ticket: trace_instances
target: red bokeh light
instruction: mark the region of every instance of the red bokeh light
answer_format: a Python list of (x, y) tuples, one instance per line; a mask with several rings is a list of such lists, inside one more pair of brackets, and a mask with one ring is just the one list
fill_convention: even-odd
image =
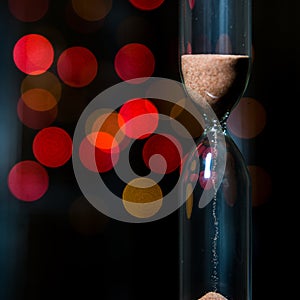
[(114, 167), (117, 162), (119, 158), (119, 148), (117, 143), (113, 136), (105, 132), (93, 132), (85, 137), (82, 141), (79, 148), (79, 157), (82, 164), (89, 170), (93, 172), (98, 172), (102, 173), (110, 170)]
[(30, 160), (25, 160), (27, 161), (22, 161), (13, 166), (9, 173), (8, 178), (8, 186), (12, 194), (17, 198), (22, 201), (31, 202), (40, 199), (46, 192), (48, 188), (49, 184), (49, 179), (48, 174), (44, 167), (38, 163)]
[(47, 0), (9, 0), (8, 3), (10, 12), (14, 15), (14, 17), (24, 22), (32, 22), (36, 21), (40, 19), (45, 15), (48, 10), (49, 5), (49, 1)]
[(163, 4), (164, 0), (129, 0), (130, 3), (135, 7), (141, 10), (152, 10), (157, 8)]
[(190, 9), (193, 9), (195, 4), (195, 0), (189, 0), (189, 3)]
[(150, 100), (141, 98), (136, 98), (124, 103), (119, 112), (120, 124), (121, 130), (129, 137), (135, 139), (141, 139), (145, 138), (151, 134), (155, 131), (158, 125), (159, 119), (158, 111), (156, 107)]
[(37, 75), (41, 74), (45, 72), (49, 69), (53, 62), (54, 58), (54, 51), (52, 45), (48, 39), (41, 35), (37, 34), (29, 34), (20, 38), (15, 45), (13, 51), (13, 58), (16, 65), (21, 71), (27, 74), (32, 75)]
[[(150, 137), (146, 142), (143, 148), (143, 158), (146, 165), (153, 171), (160, 174), (168, 174), (176, 169), (181, 166), (182, 156), (182, 149), (180, 144), (178, 140), (174, 137), (170, 135), (163, 134), (158, 134)], [(160, 155), (157, 160), (151, 161), (151, 158), (155, 155)], [(166, 163), (166, 170), (163, 162), (162, 164), (162, 159), (164, 159)]]
[(18, 102), (17, 109), (17, 113), (20, 120), (24, 125), (30, 128), (35, 129), (41, 129), (47, 127), (52, 124), (55, 120), (58, 112), (57, 105), (49, 110), (43, 111), (34, 110), (27, 106), (21, 97)]
[(58, 59), (57, 64), (57, 71), (60, 78), (64, 83), (72, 87), (82, 87), (86, 86), (92, 82), (96, 76), (98, 71), (98, 63), (96, 58), (92, 52), (88, 49), (84, 47), (77, 46), (66, 49), (62, 52)]
[(141, 77), (149, 77), (153, 74), (155, 67), (155, 59), (153, 54), (150, 49), (146, 46), (142, 44), (138, 43), (130, 43), (132, 44), (127, 44), (120, 49), (116, 54), (114, 64), (116, 72), (121, 79), (125, 81), (140, 78), (140, 80), (133, 81), (135, 83), (139, 83), (144, 80), (146, 80)]
[(35, 137), (33, 143), (33, 152), (37, 160), (42, 164), (48, 167), (59, 167), (63, 165), (71, 158), (72, 152), (72, 140), (68, 133), (64, 129), (57, 127), (47, 127), (38, 132)]

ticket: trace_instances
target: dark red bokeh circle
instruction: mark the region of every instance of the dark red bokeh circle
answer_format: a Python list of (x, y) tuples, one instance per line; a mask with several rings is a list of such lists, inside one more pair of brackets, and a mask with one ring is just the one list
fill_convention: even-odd
[(98, 70), (98, 62), (94, 54), (88, 49), (84, 47), (76, 46), (75, 47), (71, 47), (63, 51), (60, 55), (57, 62), (57, 71), (60, 78), (64, 83), (72, 87), (82, 87), (86, 86), (92, 82), (95, 78), (97, 74)]
[[(153, 171), (157, 173), (162, 174), (166, 173), (167, 174), (172, 172), (181, 166), (182, 156), (182, 149), (180, 144), (178, 140), (173, 136), (164, 134), (157, 134), (150, 137), (146, 142), (143, 148), (143, 159), (146, 165)], [(160, 159), (159, 159), (150, 165), (150, 160), (154, 155), (158, 155), (162, 156), (166, 163), (166, 170), (161, 162), (160, 164)]]
[(33, 152), (37, 160), (42, 164), (48, 167), (59, 167), (63, 165), (71, 158), (72, 152), (72, 140), (69, 134), (63, 129), (59, 127), (48, 127), (39, 131), (36, 135), (33, 142)]
[(122, 47), (116, 54), (114, 64), (116, 72), (121, 79), (125, 81), (140, 78), (140, 80), (137, 80), (136, 83), (141, 83), (139, 82), (146, 80), (142, 77), (149, 77), (153, 74), (155, 67), (155, 59), (153, 54), (149, 48), (143, 44), (137, 43), (130, 43)]
[(146, 11), (152, 10), (157, 8), (163, 4), (164, 0), (129, 0), (130, 3), (135, 7), (141, 10), (148, 10)]
[(8, 4), (10, 12), (14, 15), (14, 17), (21, 21), (26, 22), (34, 22), (42, 18), (47, 13), (49, 5), (49, 0), (8, 0)]

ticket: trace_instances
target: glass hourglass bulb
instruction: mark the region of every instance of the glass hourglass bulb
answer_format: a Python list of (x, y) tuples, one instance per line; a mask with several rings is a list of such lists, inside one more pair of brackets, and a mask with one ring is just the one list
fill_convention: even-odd
[(246, 88), (250, 73), (251, 59), (251, 5), (250, 0), (180, 0), (180, 64), (182, 80), (186, 86), (199, 93), (202, 99), (208, 102), (214, 110), (217, 116), (221, 121), (228, 116), (229, 112), (242, 95)]
[[(251, 186), (248, 171), (243, 156), (227, 132), (226, 122), (231, 110), (238, 102), (247, 87), (251, 66), (251, 0), (180, 0), (180, 41), (179, 46), (181, 79), (189, 96), (201, 112), (206, 105), (210, 106), (215, 113), (213, 119), (206, 118), (204, 131), (201, 137), (196, 140), (196, 149), (190, 153), (183, 166), (183, 180), (181, 190), (181, 197), (186, 197), (187, 201), (180, 209), (180, 300), (251, 300)], [(223, 139), (212, 138), (214, 132), (223, 133)], [(224, 161), (224, 172), (220, 172), (219, 163)], [(191, 183), (196, 181), (191, 192)]]

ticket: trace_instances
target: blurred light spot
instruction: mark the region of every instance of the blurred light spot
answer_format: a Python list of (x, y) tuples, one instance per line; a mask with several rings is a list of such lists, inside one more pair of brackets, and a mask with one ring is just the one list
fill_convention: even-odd
[(153, 74), (155, 67), (155, 60), (154, 56), (149, 48), (142, 44), (138, 43), (131, 43), (122, 47), (117, 53), (114, 61), (114, 65), (116, 72), (121, 79), (125, 81), (127, 80), (141, 78), (140, 80), (137, 80), (133, 83), (139, 83), (145, 80), (140, 77), (149, 77)]
[(77, 32), (85, 34), (95, 32), (99, 30), (103, 25), (105, 19), (93, 20), (95, 21), (85, 19), (80, 16), (74, 9), (73, 4), (72, 6), (72, 1), (68, 1), (66, 5), (65, 21), (69, 27), (76, 31)]
[(28, 202), (35, 201), (41, 198), (46, 192), (48, 188), (49, 184), (49, 179), (48, 174), (44, 167), (38, 163), (30, 160), (25, 160), (27, 161), (22, 161), (14, 165), (10, 171), (8, 177), (8, 186), (11, 192), (14, 196), (20, 200)]
[(110, 11), (112, 7), (112, 0), (72, 0), (72, 6), (75, 12), (82, 18), (88, 21), (97, 21), (103, 19)]
[(106, 226), (109, 221), (108, 217), (102, 214), (87, 201), (84, 197), (80, 197), (75, 200), (72, 204), (70, 208), (69, 214), (69, 218), (71, 226), (78, 232), (85, 235), (92, 235), (100, 233), (104, 230)]
[(48, 10), (49, 2), (48, 0), (10, 0), (8, 1), (9, 9), (10, 11), (15, 18), (21, 21), (26, 22), (32, 22), (36, 21), (40, 19), (45, 15)]
[[(120, 130), (120, 126), (123, 126), (124, 122), (123, 120), (122, 122), (122, 117), (120, 117), (118, 113), (113, 111), (109, 113), (103, 114), (97, 118), (94, 122), (92, 127), (92, 131), (103, 131), (111, 134), (112, 136), (116, 136), (119, 130)], [(119, 123), (120, 121), (120, 125), (119, 127)]]
[(105, 152), (111, 153), (116, 151), (119, 152), (118, 149), (118, 144), (114, 137), (108, 133), (99, 131), (95, 136), (95, 138), (93, 142), (95, 146), (96, 147)]
[(72, 87), (82, 87), (86, 86), (92, 82), (97, 75), (98, 67), (98, 63), (96, 58), (92, 52), (88, 49), (84, 47), (76, 46), (75, 47), (71, 47), (63, 51), (60, 55), (57, 62), (57, 71), (60, 78), (64, 83)]
[(39, 131), (36, 135), (33, 141), (33, 152), (37, 160), (42, 164), (48, 167), (59, 167), (63, 165), (71, 158), (72, 152), (72, 140), (68, 133), (64, 129), (57, 127), (48, 127)]
[(191, 183), (188, 183), (186, 189), (186, 205), (186, 215), (189, 220), (191, 217), (193, 205), (193, 187)]
[(25, 104), (22, 98), (20, 98), (18, 102), (17, 109), (17, 113), (20, 120), (24, 125), (30, 128), (35, 129), (41, 129), (47, 127), (52, 124), (55, 120), (58, 112), (57, 105), (48, 110), (40, 111), (42, 110), (36, 110), (32, 109)]
[(226, 34), (221, 34), (217, 42), (216, 47), (216, 53), (225, 54), (231, 54), (232, 52), (232, 45), (230, 37)]
[[(94, 132), (87, 135), (81, 142), (79, 149), (79, 156), (80, 160), (84, 167), (93, 172), (100, 173), (106, 172), (110, 170), (114, 167), (117, 162), (119, 158), (119, 148), (115, 139), (107, 133), (103, 132), (100, 135), (98, 132)], [(104, 140), (102, 141), (102, 137)]]
[(210, 177), (206, 178), (205, 176), (205, 172), (203, 171), (201, 171), (199, 175), (199, 181), (200, 185), (203, 189), (208, 190), (212, 188), (213, 187), (213, 183), (216, 182), (217, 175), (216, 172), (212, 171), (210, 175)]
[(156, 182), (149, 178), (140, 177), (134, 179), (127, 184), (123, 191), (122, 197), (124, 206), (127, 211), (132, 215), (139, 218), (145, 218), (150, 217), (156, 214), (160, 209), (162, 205), (163, 197), (162, 191), (160, 187)]
[(190, 167), (190, 169), (191, 171), (195, 171), (197, 166), (197, 163), (195, 159), (191, 162)]
[(153, 10), (157, 8), (163, 4), (164, 0), (129, 0), (130, 3), (135, 7), (141, 10)]
[(94, 132), (105, 132), (109, 134), (114, 137), (118, 144), (121, 148), (127, 144), (125, 140), (125, 135), (121, 128), (125, 123), (121, 116), (115, 111), (108, 109), (102, 108), (104, 109), (99, 109), (93, 112), (87, 119), (85, 129), (87, 134)]
[[(164, 134), (157, 134), (152, 136), (148, 139), (144, 145), (142, 155), (143, 153), (143, 159), (147, 167), (153, 171), (159, 174), (167, 174), (172, 172), (179, 167), (180, 167), (182, 159), (182, 148), (178, 140), (174, 137), (170, 135)], [(151, 160), (154, 155), (154, 161)]]
[[(151, 134), (156, 130), (159, 121), (159, 117), (157, 109), (153, 103), (150, 100), (139, 98), (128, 101), (121, 106), (119, 113), (119, 124), (121, 128), (128, 137), (135, 139), (141, 139), (145, 138)], [(121, 125), (124, 124), (124, 126)]]
[(195, 4), (195, 0), (189, 0), (189, 3), (190, 9), (193, 9)]
[(188, 42), (186, 48), (186, 53), (188, 54), (192, 54), (192, 47), (191, 42)]
[(205, 153), (207, 148), (209, 147), (202, 142), (201, 143), (197, 145), (197, 152), (200, 157), (201, 155), (202, 157), (203, 153)]
[(47, 90), (35, 88), (33, 89), (27, 90), (26, 92), (21, 95), (23, 101), (30, 109), (38, 111), (48, 111), (55, 107), (57, 105), (57, 101), (53, 95), (49, 92)]
[(252, 206), (256, 207), (265, 203), (268, 201), (271, 194), (272, 186), (272, 182), (271, 177), (267, 171), (263, 168), (259, 166), (251, 165), (249, 165), (248, 168), (251, 179), (252, 191)]
[(230, 114), (227, 122), (227, 126), (230, 131), (236, 136), (240, 138), (248, 138), (248, 139), (256, 137), (264, 128), (266, 124), (266, 113), (265, 109), (261, 103), (254, 99), (249, 97), (243, 97), (239, 102)]
[(20, 38), (16, 43), (13, 50), (13, 58), (16, 65), (21, 71), (27, 74), (32, 75), (37, 75), (41, 74), (45, 72), (49, 69), (53, 62), (54, 58), (54, 51), (52, 45), (48, 39), (41, 35), (37, 34), (29, 34)]
[(41, 89), (46, 90), (53, 95), (57, 102), (60, 100), (61, 96), (62, 89), (61, 84), (58, 78), (52, 73), (48, 71), (42, 74), (33, 76), (31, 75), (27, 75), (23, 80), (21, 86), (21, 92), (22, 94), (29, 90), (34, 89)]

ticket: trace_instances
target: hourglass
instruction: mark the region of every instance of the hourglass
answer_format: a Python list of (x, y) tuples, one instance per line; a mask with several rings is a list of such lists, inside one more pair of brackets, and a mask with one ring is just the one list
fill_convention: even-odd
[[(201, 111), (205, 105), (210, 105), (215, 114), (215, 119), (206, 119), (203, 135), (196, 141), (197, 146), (184, 162), (183, 171), (182, 197), (186, 197), (191, 186), (189, 181), (197, 181), (185, 204), (180, 209), (180, 300), (214, 300), (251, 300), (251, 195), (249, 175), (242, 155), (227, 131), (226, 122), (231, 111), (238, 102), (247, 87), (251, 66), (251, 0), (180, 0), (180, 73), (187, 93)], [(226, 153), (225, 170), (222, 174), (218, 173), (218, 140), (208, 138), (213, 131), (224, 134), (224, 148)], [(200, 197), (209, 189), (210, 198), (204, 200)]]

